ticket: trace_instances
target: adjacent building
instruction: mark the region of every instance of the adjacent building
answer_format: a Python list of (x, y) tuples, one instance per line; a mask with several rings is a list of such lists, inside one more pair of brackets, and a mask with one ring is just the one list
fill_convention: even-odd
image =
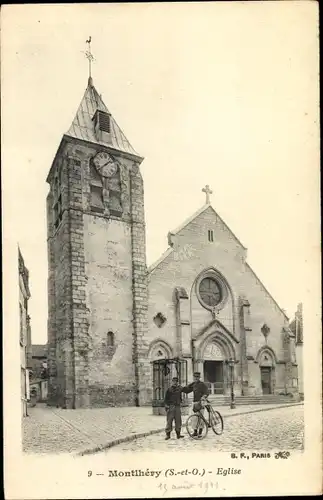
[(28, 302), (31, 296), (29, 286), (29, 271), (25, 265), (23, 257), (19, 248), (18, 249), (18, 261), (19, 283), (19, 303), (20, 325), (19, 339), (20, 347), (20, 369), (21, 391), (21, 410), (22, 416), (27, 416), (27, 402), (29, 398), (29, 362), (31, 354), (31, 334), (30, 317), (28, 313)]
[(304, 386), (303, 363), (303, 306), (301, 302), (297, 307), (297, 312), (296, 310), (295, 316), (290, 325), (291, 330), (295, 337), (296, 353), (296, 357), (298, 368), (298, 386), (299, 392), (301, 399), (304, 399)]
[(47, 345), (39, 344), (32, 344), (31, 348), (30, 371), (29, 369), (30, 379), (30, 390), (36, 390), (36, 400), (39, 402), (47, 402), (48, 382), (47, 352)]

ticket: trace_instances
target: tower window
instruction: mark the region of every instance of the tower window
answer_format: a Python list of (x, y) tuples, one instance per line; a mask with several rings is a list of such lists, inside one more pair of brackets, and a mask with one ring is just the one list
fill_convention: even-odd
[(61, 169), (60, 172), (56, 171), (53, 183), (53, 193), (54, 197), (53, 214), (53, 220), (55, 229), (57, 229), (59, 225), (62, 220), (62, 211), (63, 213), (62, 206), (61, 184)]
[(110, 133), (110, 117), (107, 113), (101, 112), (99, 112), (99, 127), (101, 131), (105, 132)]
[(94, 211), (102, 212), (104, 208), (103, 203), (103, 189), (101, 186), (91, 185), (90, 188), (90, 192), (91, 198), (90, 202), (91, 208)]
[(21, 305), (22, 304), (19, 304), (20, 316), (20, 343), (23, 344), (24, 337), (23, 332), (23, 309)]
[(62, 197), (60, 193), (58, 200), (58, 216), (60, 222), (62, 219)]
[(210, 242), (214, 242), (214, 235), (213, 230), (208, 230), (208, 241)]
[(94, 128), (96, 139), (101, 142), (104, 142), (110, 144), (111, 142), (111, 117), (109, 113), (97, 109), (93, 117)]
[(93, 118), (95, 127), (97, 129), (100, 131), (110, 134), (111, 130), (111, 121), (110, 116), (107, 112), (97, 110)]
[(59, 185), (61, 188), (63, 177), (63, 168), (61, 167), (59, 171), (59, 178), (58, 176), (59, 181)]
[(107, 346), (110, 347), (114, 347), (114, 343), (115, 341), (114, 337), (114, 333), (111, 331), (110, 330), (107, 334)]
[(60, 194), (56, 203), (55, 202), (53, 213), (54, 211), (54, 226), (56, 230), (62, 220), (62, 198)]

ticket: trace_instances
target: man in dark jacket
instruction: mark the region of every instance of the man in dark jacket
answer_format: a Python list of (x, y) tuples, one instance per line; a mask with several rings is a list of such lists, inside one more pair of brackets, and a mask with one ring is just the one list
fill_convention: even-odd
[(165, 396), (165, 406), (167, 419), (166, 430), (165, 428), (166, 436), (166, 440), (170, 439), (171, 434), (173, 426), (173, 420), (175, 420), (175, 428), (177, 439), (185, 437), (181, 435), (182, 418), (181, 420), (181, 410), (182, 394), (181, 396), (182, 389), (179, 385), (177, 377), (172, 377), (172, 384), (167, 390)]
[[(200, 402), (202, 398), (204, 398), (208, 396), (209, 392), (208, 388), (205, 383), (200, 380), (200, 372), (194, 372), (194, 382), (193, 382), (187, 386), (182, 388), (182, 392), (186, 393), (190, 393), (193, 392), (193, 409), (195, 404)], [(194, 435), (197, 436), (197, 435), (201, 436), (202, 434), (202, 428), (198, 429), (196, 428), (194, 431)], [(203, 415), (204, 413), (204, 408), (200, 410)]]

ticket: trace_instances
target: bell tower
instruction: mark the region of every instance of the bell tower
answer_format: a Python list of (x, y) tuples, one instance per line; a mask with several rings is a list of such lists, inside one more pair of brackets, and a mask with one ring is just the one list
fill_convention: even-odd
[(49, 404), (70, 408), (98, 406), (141, 405), (147, 401), (146, 380), (150, 369), (145, 358), (145, 348), (147, 336), (147, 284), (143, 182), (140, 169), (143, 159), (133, 148), (107, 108), (96, 89), (90, 76), (83, 98), (70, 128), (62, 139), (47, 178), (50, 188), (47, 198), (48, 252), (49, 273), (48, 278), (48, 300)]

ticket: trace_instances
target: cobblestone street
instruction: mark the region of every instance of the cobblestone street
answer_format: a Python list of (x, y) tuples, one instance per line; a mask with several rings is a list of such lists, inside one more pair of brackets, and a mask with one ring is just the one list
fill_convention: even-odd
[(160, 417), (151, 416), (151, 409), (146, 407), (140, 408), (127, 407), (123, 408), (106, 408), (98, 409), (66, 410), (50, 408), (45, 405), (40, 405), (29, 409), (29, 417), (25, 417), (23, 421), (23, 451), (30, 453), (76, 453), (86, 449), (90, 449), (116, 439), (125, 437), (135, 433), (141, 433), (163, 427), (164, 418)]
[[(177, 441), (173, 431), (172, 440), (166, 441), (164, 433), (156, 434), (114, 447), (111, 451), (117, 452), (124, 451), (156, 451), (160, 452), (197, 450), (202, 451), (232, 451), (253, 449), (265, 451), (273, 449), (287, 450), (292, 449), (299, 450), (303, 449), (304, 424), (303, 406), (295, 406), (287, 408), (280, 408), (262, 412), (236, 416), (232, 418), (224, 418), (224, 430), (222, 436), (216, 436), (210, 428), (206, 439), (200, 440), (194, 440), (189, 437), (184, 426), (182, 433), (186, 437)], [(109, 449), (104, 453), (110, 453)]]
[[(37, 407), (28, 409), (29, 416), (23, 419), (23, 450), (28, 453), (94, 453), (111, 445), (122, 450), (117, 441), (131, 439), (137, 435), (149, 434), (164, 429), (165, 425), (165, 417), (153, 415), (151, 407), (142, 407), (138, 408), (130, 407), (92, 409), (66, 410), (51, 408), (43, 405), (37, 405)], [(267, 405), (244, 405), (232, 410), (228, 407), (216, 407), (223, 414), (225, 425), (224, 437), (216, 438), (211, 429), (207, 438), (207, 442), (219, 445), (223, 439), (228, 439), (229, 428), (232, 440), (237, 433), (237, 439), (241, 439), (241, 435), (236, 431), (242, 426), (247, 434), (252, 431), (253, 422), (270, 422), (272, 415), (279, 414), (279, 407)], [(159, 433), (150, 441), (148, 437), (146, 441), (138, 436), (138, 443), (150, 443), (154, 446), (164, 440), (164, 433)], [(299, 414), (301, 419), (303, 405), (287, 407), (287, 413), (290, 409), (290, 426), (296, 417), (292, 411), (300, 408)], [(177, 447), (178, 443), (174, 440), (164, 444), (166, 451), (170, 447)], [(185, 441), (190, 440), (190, 446), (200, 446), (200, 443), (192, 442), (186, 434)], [(260, 413), (245, 415), (241, 421), (241, 414), (255, 411)], [(235, 425), (234, 421), (242, 422)], [(260, 430), (263, 431), (267, 428), (262, 429), (260, 425)], [(283, 436), (286, 425), (284, 424)], [(184, 423), (187, 417), (183, 417)], [(131, 449), (131, 444), (127, 449)]]

